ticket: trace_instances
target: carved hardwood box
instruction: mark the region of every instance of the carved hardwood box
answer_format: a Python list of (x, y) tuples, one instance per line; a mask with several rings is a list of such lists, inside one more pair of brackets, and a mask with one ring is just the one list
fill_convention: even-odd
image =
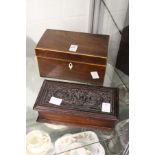
[(68, 80), (91, 84), (98, 85), (103, 85), (104, 77), (106, 68), (109, 37), (108, 35), (102, 35), (86, 33), (75, 32), (56, 30), (47, 29), (36, 46), (35, 51), (37, 57), (39, 70), (41, 77), (45, 77), (57, 79)]
[(118, 88), (111, 88), (100, 86), (87, 85), (71, 83), (61, 82), (57, 82), (53, 81), (45, 80), (41, 88), (33, 109), (37, 110), (39, 115), (37, 121), (41, 122), (56, 123), (66, 124), (79, 126), (84, 127), (96, 128), (101, 129), (109, 129), (113, 128), (115, 124), (118, 120)]

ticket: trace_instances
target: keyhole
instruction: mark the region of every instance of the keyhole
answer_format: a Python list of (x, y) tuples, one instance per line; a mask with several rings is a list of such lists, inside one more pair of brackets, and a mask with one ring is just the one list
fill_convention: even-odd
[(73, 64), (71, 63), (69, 63), (69, 69), (71, 70), (73, 68)]

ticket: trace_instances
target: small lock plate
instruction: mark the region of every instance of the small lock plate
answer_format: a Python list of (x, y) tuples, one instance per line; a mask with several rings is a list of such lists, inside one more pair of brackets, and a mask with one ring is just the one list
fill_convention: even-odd
[(70, 61), (69, 66), (70, 71), (73, 67), (73, 65)]

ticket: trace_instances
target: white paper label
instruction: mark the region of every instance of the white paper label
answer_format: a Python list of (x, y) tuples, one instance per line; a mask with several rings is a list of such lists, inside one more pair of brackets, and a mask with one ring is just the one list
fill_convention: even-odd
[(69, 51), (76, 52), (78, 47), (78, 45), (71, 45), (69, 49)]
[(62, 101), (63, 100), (52, 96), (49, 102), (50, 103), (56, 105), (58, 105), (58, 107), (61, 103)]
[(102, 112), (110, 112), (111, 110), (111, 104), (109, 103), (102, 103)]
[(97, 71), (93, 71), (92, 73), (91, 71), (91, 75), (93, 79), (99, 79), (99, 76)]

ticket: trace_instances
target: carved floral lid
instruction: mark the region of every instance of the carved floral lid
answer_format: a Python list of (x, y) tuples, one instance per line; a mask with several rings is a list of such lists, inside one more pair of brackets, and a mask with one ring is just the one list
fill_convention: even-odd
[[(116, 88), (111, 88), (99, 86), (95, 86), (79, 84), (68, 83), (64, 82), (60, 82), (45, 80), (41, 88), (35, 104), (33, 108), (39, 111), (41, 110), (50, 111), (59, 111), (66, 112), (70, 111), (75, 112), (75, 115), (82, 114), (83, 112), (88, 113), (96, 114), (100, 114), (111, 116), (117, 117), (118, 115), (118, 89)], [(50, 102), (51, 97), (53, 97), (57, 99), (61, 99), (61, 103), (58, 105), (51, 103)], [(108, 103), (110, 106), (110, 111), (108, 112), (103, 110), (102, 105), (103, 107), (103, 103)]]

